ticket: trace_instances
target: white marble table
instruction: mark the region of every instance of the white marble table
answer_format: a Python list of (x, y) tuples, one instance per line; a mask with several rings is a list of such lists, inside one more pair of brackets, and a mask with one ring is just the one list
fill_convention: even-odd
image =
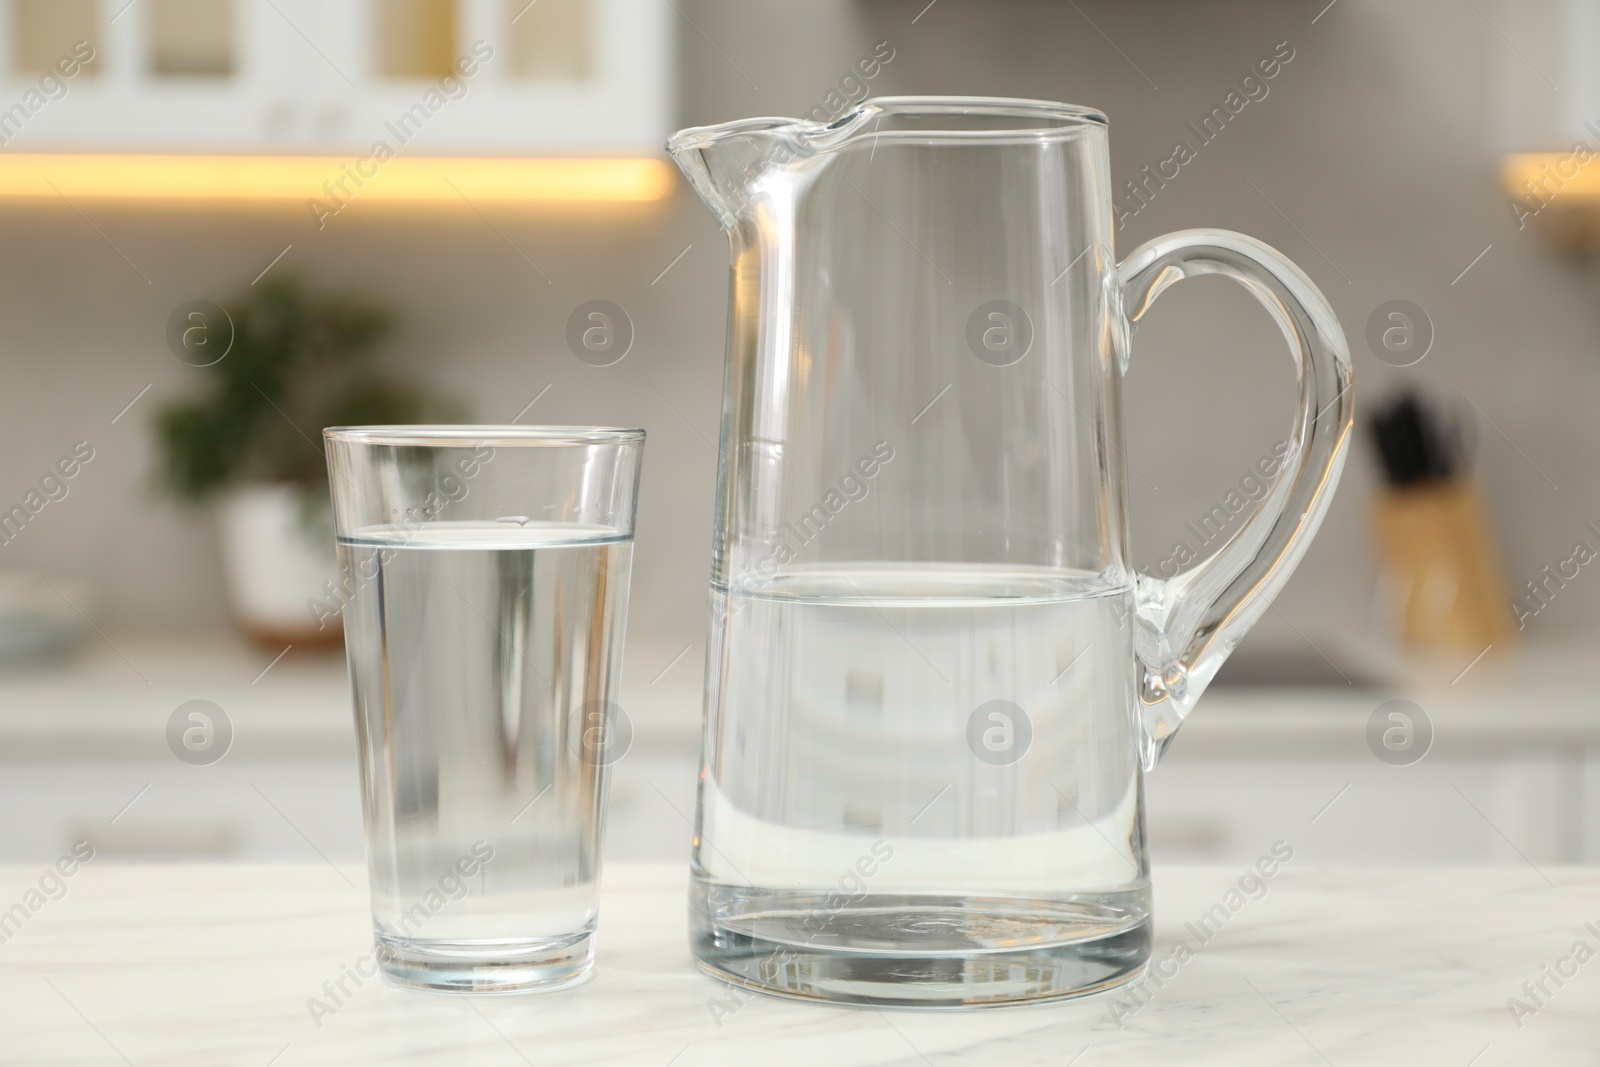
[[(0, 945), (0, 1064), (278, 1067), (330, 1064), (566, 1065), (822, 1064), (829, 1065), (980, 1063), (1092, 1066), (1152, 1064), (1420, 1065), (1595, 1064), (1600, 1057), (1600, 956), (1577, 964), (1571, 954), (1577, 941), (1600, 950), (1600, 868), (1331, 870), (1286, 866), (1259, 899), (1245, 903), (1207, 944), (1198, 944), (1184, 927), (1219, 902), (1243, 871), (1219, 868), (1157, 869), (1158, 960), (1186, 936), (1195, 952), (1119, 1029), (1107, 996), (1047, 1006), (968, 1012), (879, 1012), (737, 997), (693, 969), (686, 948), (682, 865), (616, 865), (606, 873), (599, 960), (593, 978), (576, 989), (543, 996), (474, 999), (413, 993), (368, 980), (318, 1025), (306, 1003), (369, 949), (362, 873), (325, 866), (119, 866), (97, 860), (73, 875), (62, 898), (43, 903)], [(0, 867), (0, 909), (22, 900), (43, 870)], [(1514, 1020), (1506, 1002), (1543, 978), (1548, 994), (1533, 1013)], [(1555, 985), (1544, 966), (1577, 972)]]

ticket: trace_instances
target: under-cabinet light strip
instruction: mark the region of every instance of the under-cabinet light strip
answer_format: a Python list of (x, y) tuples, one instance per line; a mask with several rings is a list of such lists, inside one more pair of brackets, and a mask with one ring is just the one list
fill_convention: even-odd
[(78, 198), (179, 201), (300, 201), (337, 210), (342, 204), (367, 201), (636, 202), (663, 200), (675, 185), (672, 169), (665, 161), (645, 158), (351, 157), (296, 156), (0, 153), (0, 198)]
[(1600, 168), (1590, 164), (1600, 163), (1600, 154), (1580, 142), (1569, 152), (1524, 153), (1507, 155), (1502, 162), (1502, 175), (1505, 187), (1512, 196), (1523, 199), (1529, 208), (1534, 209), (1561, 197), (1584, 201), (1588, 207), (1600, 192)]

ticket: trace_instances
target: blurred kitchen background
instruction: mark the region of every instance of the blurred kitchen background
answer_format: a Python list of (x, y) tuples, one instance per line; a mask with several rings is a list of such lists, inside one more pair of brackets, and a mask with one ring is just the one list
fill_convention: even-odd
[[(0, 13), (0, 509), (44, 498), (0, 548), (0, 623), (10, 651), (0, 673), (0, 861), (51, 856), (81, 835), (115, 858), (360, 859), (360, 823), (343, 659), (269, 620), (251, 627), (226, 573), (221, 499), (185, 504), (164, 482), (156, 413), (201, 394), (213, 369), (171, 343), (174, 314), (203, 299), (233, 310), (298, 279), (312, 295), (351, 294), (392, 311), (392, 330), (362, 355), (364, 374), (451, 401), (474, 420), (635, 425), (648, 429), (622, 703), (635, 721), (635, 747), (617, 768), (608, 854), (629, 858), (686, 857), (692, 812), (727, 292), (726, 241), (660, 150), (673, 129), (755, 115), (836, 116), (867, 94), (999, 95), (1092, 104), (1110, 115), (1113, 175), (1125, 209), (1118, 254), (1172, 229), (1234, 228), (1276, 245), (1312, 277), (1340, 313), (1358, 373), (1358, 427), (1337, 499), (1305, 561), (1148, 782), (1155, 860), (1249, 860), (1280, 836), (1313, 862), (1600, 862), (1600, 700), (1583, 677), (1600, 631), (1600, 578), (1574, 559), (1578, 541), (1600, 550), (1600, 431), (1600, 276), (1588, 254), (1600, 217), (1600, 153), (1600, 5), (1589, 0), (1195, 0), (535, 0), (5, 0)], [(1271, 321), (1238, 286), (1203, 278), (1171, 290), (1142, 327), (1124, 394), (1136, 559), (1154, 572), (1288, 431), (1295, 376)], [(1421, 398), (1461, 495), (1435, 507), (1387, 484), (1368, 416), (1407, 391)], [(200, 767), (174, 759), (163, 731), (175, 707), (198, 698), (225, 710), (233, 737), (225, 759)], [(624, 359), (601, 367), (568, 347), (569, 319), (594, 299), (620, 307), (633, 337)], [(427, 111), (371, 184), (327, 193), (419, 101)], [(1433, 558), (1452, 563), (1436, 619), (1407, 617)], [(93, 453), (69, 478), (51, 473), (83, 441)], [(1452, 589), (1490, 605), (1450, 619)], [(1228, 122), (1207, 142), (1194, 129), (1217, 107)], [(1181, 139), (1196, 158), (1163, 171)], [(1398, 749), (1380, 739), (1396, 723), (1410, 740)]]

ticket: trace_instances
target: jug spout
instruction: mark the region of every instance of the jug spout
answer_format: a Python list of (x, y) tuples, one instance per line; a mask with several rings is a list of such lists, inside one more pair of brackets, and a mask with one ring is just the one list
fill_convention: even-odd
[(876, 97), (864, 100), (831, 122), (785, 118), (757, 118), (681, 130), (665, 145), (694, 188), (726, 228), (731, 227), (750, 204), (761, 197), (764, 187), (777, 194), (835, 158), (857, 141), (871, 139), (875, 151), (880, 140), (917, 144), (982, 142), (1029, 143), (1075, 133), (1087, 127), (1105, 128), (1105, 116), (1094, 109), (1047, 101), (972, 97)]
[(707, 204), (724, 228), (732, 226), (766, 176), (789, 172), (793, 165), (839, 147), (880, 113), (881, 108), (869, 100), (832, 123), (777, 117), (755, 118), (682, 130), (670, 138), (665, 146), (701, 199)]

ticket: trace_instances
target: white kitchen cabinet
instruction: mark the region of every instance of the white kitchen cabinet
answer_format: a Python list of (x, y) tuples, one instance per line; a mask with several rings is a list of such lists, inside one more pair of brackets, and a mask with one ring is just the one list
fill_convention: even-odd
[[(87, 0), (3, 0), (0, 4), (0, 130), (10, 151), (139, 151), (368, 154), (380, 140), (397, 154), (656, 154), (672, 123), (672, 8), (653, 0)], [(73, 76), (41, 85), (42, 72), (86, 36), (95, 51), (95, 62)]]
[(44, 862), (67, 851), (76, 840), (89, 840), (99, 859), (118, 862), (164, 860), (249, 860), (265, 862), (317, 862), (320, 856), (338, 863), (360, 864), (364, 858), (358, 780), (354, 763), (326, 761), (237, 761), (227, 758), (212, 766), (188, 766), (174, 759), (106, 763), (74, 762), (7, 765), (0, 776), (0, 854), (15, 861)]
[[(1364, 730), (1387, 693), (1304, 688), (1263, 691), (1212, 689), (1159, 767), (1144, 778), (1152, 858), (1158, 863), (1250, 864), (1280, 838), (1296, 847), (1296, 862), (1311, 865), (1498, 864), (1539, 866), (1600, 861), (1600, 710), (1583, 677), (1556, 668), (1581, 659), (1570, 648), (1556, 647), (1496, 666), (1486, 661), (1478, 689), (1420, 688), (1410, 695), (1432, 718), (1433, 742), (1425, 757), (1407, 767), (1384, 764), (1369, 749)], [(204, 858), (251, 860), (361, 862), (363, 852), (349, 687), (341, 656), (292, 656), (274, 665), (272, 655), (218, 635), (186, 641), (116, 633), (118, 652), (96, 640), (77, 661), (0, 674), (0, 862), (47, 861), (85, 832), (97, 832), (117, 859)], [(634, 726), (634, 746), (614, 768), (605, 855), (608, 860), (687, 860), (697, 783), (701, 680), (679, 648), (636, 641), (625, 660), (621, 697)], [(212, 701), (230, 716), (234, 743), (222, 761), (201, 768), (180, 763), (168, 749), (164, 731), (175, 709), (196, 698)]]
[(1150, 849), (1155, 862), (1249, 864), (1279, 839), (1294, 845), (1299, 861), (1317, 865), (1554, 864), (1596, 861), (1600, 856), (1585, 848), (1583, 786), (1585, 765), (1580, 752), (1574, 760), (1555, 757), (1484, 760), (1426, 760), (1408, 767), (1392, 767), (1373, 760), (1168, 760), (1146, 779)]
[[(1155, 863), (1249, 864), (1282, 839), (1295, 847), (1297, 860), (1308, 865), (1560, 864), (1600, 859), (1580, 838), (1584, 763), (1577, 760), (1442, 761), (1401, 768), (1339, 760), (1289, 763), (1174, 759), (1146, 778), (1150, 848)], [(353, 760), (235, 760), (231, 756), (212, 766), (191, 767), (172, 760), (11, 764), (0, 775), (0, 860), (45, 862), (82, 837), (94, 842), (102, 858), (118, 861), (198, 859), (276, 862), (363, 862), (358, 781)], [(605, 853), (608, 860), (685, 860), (691, 839), (698, 754), (687, 746), (639, 746), (614, 767)]]
[[(46, 862), (67, 852), (78, 839), (92, 842), (98, 859), (114, 862), (172, 861), (327, 862), (360, 866), (365, 861), (358, 775), (354, 760), (234, 760), (231, 755), (210, 766), (189, 766), (172, 759), (99, 762), (0, 763), (0, 862)], [(692, 837), (697, 755), (686, 751), (661, 751), (640, 747), (613, 769), (605, 851), (606, 860), (687, 860)]]

